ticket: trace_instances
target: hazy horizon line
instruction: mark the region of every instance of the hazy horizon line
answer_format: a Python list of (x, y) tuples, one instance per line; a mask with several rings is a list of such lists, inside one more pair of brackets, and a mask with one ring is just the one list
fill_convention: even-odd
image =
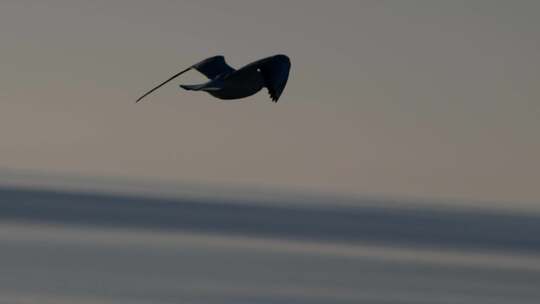
[(418, 197), (407, 195), (399, 197), (382, 194), (370, 194), (360, 195), (348, 193), (336, 193), (328, 191), (315, 191), (311, 189), (295, 188), (284, 186), (229, 183), (230, 184), (194, 181), (175, 181), (134, 177), (106, 176), (99, 176), (59, 172), (46, 172), (41, 170), (27, 169), (0, 168), (0, 187), (7, 188), (82, 193), (138, 196), (151, 198), (224, 199), (253, 204), (282, 203), (301, 205), (308, 204), (314, 206), (320, 205), (325, 206), (329, 205), (336, 206), (373, 205), (385, 207), (454, 209), (476, 209), (489, 211), (540, 212), (536, 202), (515, 202), (476, 200), (470, 200), (454, 198)]

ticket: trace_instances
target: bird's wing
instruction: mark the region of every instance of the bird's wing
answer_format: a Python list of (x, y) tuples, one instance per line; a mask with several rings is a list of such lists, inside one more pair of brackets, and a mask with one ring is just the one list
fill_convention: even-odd
[(190, 67), (172, 76), (168, 79), (155, 87), (149, 91), (144, 94), (136, 100), (136, 104), (137, 103), (145, 97), (147, 96), (156, 90), (161, 87), (175, 78), (188, 71), (192, 68)]
[(228, 65), (225, 61), (224, 56), (215, 56), (204, 60), (192, 66), (195, 69), (206, 76), (207, 78), (212, 79), (216, 78), (218, 76), (223, 74), (227, 74), (235, 71), (235, 69)]
[(288, 80), (291, 65), (290, 60), (287, 56), (283, 55), (276, 55), (271, 57), (265, 58), (251, 64), (258, 69), (259, 69), (263, 76), (265, 85), (269, 92), (271, 99), (275, 102), (277, 102), (281, 95), (285, 87)]
[(228, 73), (235, 71), (235, 69), (229, 66), (225, 61), (223, 56), (215, 56), (206, 59), (172, 76), (168, 79), (144, 94), (136, 100), (136, 103), (156, 90), (177, 77), (191, 69), (195, 69), (210, 79), (212, 79), (221, 74)]

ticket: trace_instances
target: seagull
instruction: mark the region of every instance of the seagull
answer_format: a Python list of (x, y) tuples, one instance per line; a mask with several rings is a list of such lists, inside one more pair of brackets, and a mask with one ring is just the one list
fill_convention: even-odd
[(180, 85), (183, 89), (191, 91), (204, 91), (219, 99), (228, 100), (244, 98), (252, 95), (258, 92), (264, 87), (266, 87), (273, 102), (277, 102), (281, 95), (287, 82), (291, 65), (290, 60), (286, 55), (280, 54), (264, 58), (249, 64), (237, 70), (227, 64), (224, 57), (220, 55), (208, 58), (174, 75), (149, 91), (136, 100), (136, 103), (167, 83), (189, 70), (194, 69), (206, 76), (209, 80), (208, 82), (194, 85)]

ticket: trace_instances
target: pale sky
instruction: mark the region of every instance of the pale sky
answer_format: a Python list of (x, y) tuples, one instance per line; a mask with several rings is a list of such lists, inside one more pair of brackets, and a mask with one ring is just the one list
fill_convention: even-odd
[[(263, 186), (355, 195), (540, 202), (540, 1), (191, 1), (52, 1), (4, 0), (0, 2), (0, 170), (32, 170), (78, 176), (127, 177), (158, 181)], [(289, 55), (293, 64), (289, 82), (278, 104), (273, 104), (265, 91), (240, 102), (221, 102), (204, 93), (182, 91), (177, 85), (204, 79), (194, 72), (165, 87), (138, 105), (134, 100), (157, 83), (184, 68), (207, 57), (222, 53), (235, 68), (277, 52)]]

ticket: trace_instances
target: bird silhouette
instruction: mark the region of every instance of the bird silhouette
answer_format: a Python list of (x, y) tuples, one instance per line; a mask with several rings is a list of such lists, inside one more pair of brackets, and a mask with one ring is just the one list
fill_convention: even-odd
[(244, 98), (254, 94), (266, 87), (273, 102), (277, 102), (281, 95), (287, 82), (291, 65), (290, 60), (286, 55), (280, 54), (261, 59), (236, 70), (227, 64), (223, 56), (216, 56), (205, 59), (174, 75), (138, 98), (136, 102), (138, 102), (156, 90), (177, 77), (190, 70), (194, 69), (206, 76), (210, 80), (204, 84), (189, 85), (180, 85), (183, 89), (193, 91), (204, 91), (217, 98), (227, 100)]

